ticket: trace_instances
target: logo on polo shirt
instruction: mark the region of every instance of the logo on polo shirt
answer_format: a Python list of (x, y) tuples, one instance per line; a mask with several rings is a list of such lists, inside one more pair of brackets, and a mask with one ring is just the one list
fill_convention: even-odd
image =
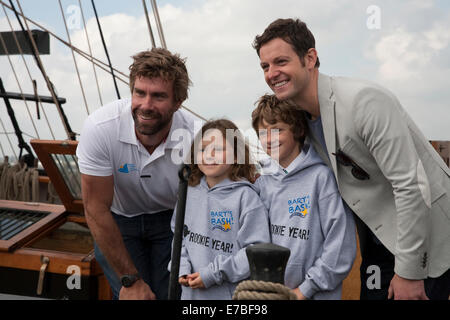
[(311, 207), (311, 202), (310, 195), (299, 197), (293, 199), (289, 199), (288, 202), (290, 218), (297, 216), (303, 218), (308, 214), (309, 210)]
[(210, 220), (211, 230), (218, 229), (224, 232), (232, 231), (231, 230), (232, 226), (234, 222), (233, 214), (231, 210), (224, 210), (220, 211), (210, 211)]
[(136, 166), (137, 165), (133, 164), (125, 163), (125, 164), (119, 167), (118, 171), (122, 173), (129, 173), (135, 171), (137, 171)]

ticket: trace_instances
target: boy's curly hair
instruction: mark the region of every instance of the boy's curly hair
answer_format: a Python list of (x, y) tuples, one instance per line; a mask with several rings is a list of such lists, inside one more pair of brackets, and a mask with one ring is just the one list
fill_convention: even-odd
[(274, 95), (264, 94), (257, 102), (257, 107), (252, 113), (252, 126), (259, 138), (259, 130), (263, 119), (270, 124), (274, 124), (278, 122), (282, 122), (288, 124), (294, 136), (294, 139), (299, 142), (301, 148), (303, 145), (308, 132), (308, 127), (305, 112), (298, 107), (291, 99), (281, 101)]

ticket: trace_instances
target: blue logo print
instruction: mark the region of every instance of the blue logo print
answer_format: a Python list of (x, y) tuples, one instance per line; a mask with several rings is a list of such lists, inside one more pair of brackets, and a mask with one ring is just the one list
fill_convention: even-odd
[(210, 211), (210, 223), (212, 227), (212, 230), (217, 229), (222, 230), (220, 231), (226, 232), (230, 231), (234, 222), (233, 214), (231, 210), (226, 210), (224, 211)]
[(311, 207), (311, 200), (309, 195), (292, 199), (289, 199), (288, 202), (290, 218), (294, 216), (299, 216), (297, 217), (305, 218), (309, 211), (308, 211)]
[(118, 171), (122, 173), (129, 173), (133, 171), (137, 171), (136, 166), (135, 164), (127, 164), (127, 163), (119, 167)]

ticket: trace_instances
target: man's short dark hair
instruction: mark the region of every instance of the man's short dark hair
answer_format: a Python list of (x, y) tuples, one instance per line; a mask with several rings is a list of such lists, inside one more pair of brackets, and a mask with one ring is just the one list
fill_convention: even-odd
[[(299, 57), (304, 66), (304, 58), (310, 48), (315, 48), (315, 39), (312, 33), (304, 22), (299, 19), (277, 19), (267, 27), (262, 35), (256, 36), (253, 45), (259, 57), (261, 46), (276, 38), (280, 38), (290, 44)], [(318, 57), (315, 66), (317, 68), (321, 65)]]

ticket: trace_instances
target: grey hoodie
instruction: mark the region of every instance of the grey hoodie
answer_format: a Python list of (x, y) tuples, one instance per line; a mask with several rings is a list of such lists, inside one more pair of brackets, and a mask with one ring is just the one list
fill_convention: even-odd
[[(181, 299), (188, 300), (200, 299), (231, 300), (237, 283), (249, 277), (249, 266), (245, 250), (248, 245), (264, 242), (270, 242), (270, 236), (267, 211), (254, 188), (253, 184), (245, 180), (235, 182), (227, 179), (209, 189), (204, 176), (196, 187), (188, 187), (185, 217), (184, 235), (181, 255), (179, 276), (187, 275), (195, 272), (199, 272), (206, 289), (194, 289), (182, 286), (182, 294)], [(172, 219), (172, 230), (174, 230), (175, 214)]]
[[(299, 288), (303, 295), (310, 299), (341, 299), (342, 282), (349, 273), (356, 255), (356, 244), (355, 225), (351, 212), (346, 210), (336, 185), (335, 179), (330, 169), (325, 165), (312, 146), (305, 145), (301, 153), (285, 170), (278, 165), (274, 166), (274, 161), (270, 159), (262, 163), (263, 175), (257, 180), (256, 184), (260, 191), (261, 198), (268, 209), (271, 230), (272, 242), (290, 249), (291, 253), (285, 273), (285, 285), (290, 288)], [(278, 168), (269, 175), (264, 175), (264, 168)]]

